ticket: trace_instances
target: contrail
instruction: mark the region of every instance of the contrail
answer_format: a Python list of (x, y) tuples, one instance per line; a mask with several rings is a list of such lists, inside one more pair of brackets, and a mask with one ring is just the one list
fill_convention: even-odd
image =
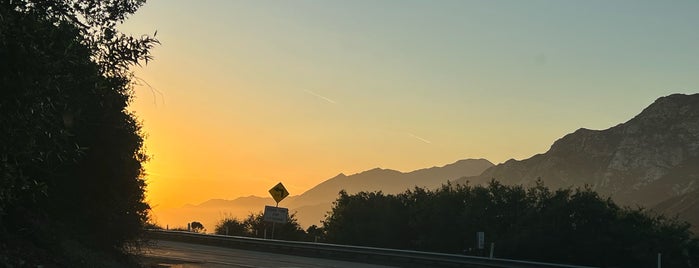
[(312, 95), (322, 99), (332, 104), (338, 104), (333, 100), (318, 94), (309, 90), (303, 90), (306, 92)]
[(406, 133), (409, 135), (426, 143), (431, 144), (431, 142), (423, 138), (417, 136), (411, 133)]

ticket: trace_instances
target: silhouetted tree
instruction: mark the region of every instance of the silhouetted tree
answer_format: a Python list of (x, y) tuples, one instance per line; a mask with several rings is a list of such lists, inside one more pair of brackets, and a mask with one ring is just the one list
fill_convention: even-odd
[(227, 217), (218, 222), (215, 228), (215, 233), (220, 235), (241, 236), (245, 236), (249, 235), (248, 231), (245, 224), (235, 218)]
[(201, 232), (205, 232), (205, 227), (200, 222), (194, 221), (190, 223), (190, 227), (192, 232), (200, 233)]
[(315, 242), (324, 240), (324, 231), (322, 227), (318, 227), (317, 225), (312, 225), (307, 228), (306, 232), (307, 236), (307, 241), (311, 241)]
[[(646, 267), (653, 263), (658, 253), (663, 253), (664, 267), (696, 267), (699, 263), (699, 240), (692, 237), (688, 224), (659, 216), (653, 216), (640, 209), (621, 208), (608, 198), (603, 198), (589, 188), (549, 190), (540, 181), (528, 190), (520, 186), (505, 186), (493, 180), (486, 186), (453, 185), (447, 184), (434, 191), (418, 188), (396, 195), (384, 195), (380, 192), (349, 195), (343, 190), (335, 202), (332, 211), (322, 224), (328, 242), (347, 244), (411, 249), (455, 253), (476, 247), (476, 232), (485, 232), (486, 244), (497, 243), (495, 254), (498, 257), (610, 267)], [(485, 250), (470, 250), (469, 254), (485, 254)]]
[(274, 239), (285, 240), (302, 241), (306, 236), (305, 232), (298, 223), (294, 213), (288, 216), (286, 223), (280, 223), (272, 224), (274, 223), (264, 221), (264, 215), (261, 211), (255, 214), (251, 213), (244, 221), (243, 223), (246, 227), (251, 237), (263, 238), (266, 234), (268, 238), (272, 238), (272, 231), (274, 228)]
[(381, 192), (361, 192), (355, 195), (348, 195), (345, 191), (341, 191), (331, 214), (323, 222), (328, 241), (335, 241), (348, 244), (370, 246), (399, 248), (403, 248), (409, 245), (411, 231), (410, 233), (407, 224), (408, 220), (408, 211), (400, 198), (392, 195), (385, 195)]
[(263, 215), (262, 211), (257, 213), (251, 213), (244, 219), (243, 223), (246, 228), (248, 233), (250, 237), (264, 238), (266, 234), (268, 227), (271, 235), (271, 223), (269, 224), (263, 220)]
[[(137, 0), (111, 1), (85, 0), (44, 1), (35, 0), (2, 0), (0, 5), (0, 138), (0, 231), (1, 241), (10, 241), (11, 236), (34, 240), (38, 245), (48, 246), (46, 240), (57, 235), (79, 241), (91, 248), (118, 250), (128, 241), (137, 237), (147, 219), (149, 207), (144, 201), (144, 181), (142, 164), (147, 158), (142, 149), (143, 141), (140, 126), (134, 116), (126, 110), (131, 97), (131, 77), (130, 66), (150, 59), (149, 49), (158, 42), (150, 37), (133, 38), (120, 33), (115, 27), (145, 2)], [(6, 248), (13, 248), (0, 241), (0, 258)]]

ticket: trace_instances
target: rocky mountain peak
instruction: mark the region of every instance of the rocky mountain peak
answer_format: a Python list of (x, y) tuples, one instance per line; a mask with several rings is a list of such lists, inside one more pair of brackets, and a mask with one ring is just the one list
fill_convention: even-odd
[(604, 195), (609, 195), (623, 204), (651, 206), (661, 201), (699, 188), (699, 94), (686, 95), (676, 94), (658, 99), (631, 120), (604, 130), (593, 130), (582, 128), (557, 140), (546, 153), (537, 155), (521, 161), (509, 161), (486, 170), (482, 175), (468, 180), (477, 183), (487, 181), (494, 178), (506, 183), (517, 184), (528, 184), (540, 177), (548, 185), (554, 187), (573, 187), (587, 184)]
[(699, 130), (699, 94), (686, 95), (682, 94), (675, 94), (668, 96), (659, 98), (652, 104), (645, 109), (638, 115), (628, 122), (626, 129), (627, 134), (633, 134), (639, 132), (667, 132), (667, 127), (671, 127), (675, 130), (683, 129), (688, 132), (696, 134)]

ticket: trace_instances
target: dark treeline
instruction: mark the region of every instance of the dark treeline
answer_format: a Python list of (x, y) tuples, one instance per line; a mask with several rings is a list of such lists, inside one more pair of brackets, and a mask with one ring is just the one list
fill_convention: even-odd
[[(535, 187), (507, 186), (494, 181), (487, 186), (468, 186), (447, 184), (434, 191), (419, 188), (396, 195), (386, 195), (379, 192), (363, 192), (352, 195), (342, 192), (324, 222), (325, 238), (327, 242), (345, 244), (477, 255), (486, 255), (491, 243), (495, 243), (495, 257), (609, 267), (655, 267), (658, 252), (662, 253), (663, 267), (697, 267), (699, 263), (699, 240), (693, 237), (688, 224), (661, 216), (654, 216), (640, 208), (622, 208), (588, 188), (550, 190), (539, 181)], [(477, 250), (477, 232), (485, 232), (486, 250)]]
[(138, 237), (148, 216), (149, 205), (144, 201), (145, 184), (142, 163), (148, 159), (143, 150), (143, 139), (139, 122), (126, 108), (132, 96), (132, 75), (128, 67), (150, 59), (149, 49), (158, 41), (147, 36), (135, 38), (120, 33), (115, 27), (143, 4), (142, 0), (108, 1), (86, 0), (42, 1), (26, 0), (0, 0), (0, 267), (45, 266), (105, 266), (108, 258), (123, 254), (127, 246)]
[(315, 241), (315, 235), (320, 235), (316, 226), (309, 227), (308, 231), (304, 231), (298, 223), (294, 213), (288, 216), (286, 223), (278, 223), (274, 224), (263, 221), (263, 212), (252, 214), (242, 220), (231, 217), (227, 217), (220, 220), (215, 227), (215, 234), (223, 235), (252, 237), (261, 238), (272, 238), (273, 231), (274, 239), (300, 241)]

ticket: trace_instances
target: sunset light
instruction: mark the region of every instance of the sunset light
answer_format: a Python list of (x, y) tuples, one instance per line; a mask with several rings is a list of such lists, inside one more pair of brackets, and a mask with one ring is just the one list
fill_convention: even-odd
[(527, 3), (469, 2), (434, 5), (427, 2), (412, 2), (396, 5), (392, 2), (317, 2), (217, 1), (204, 3), (184, 1), (150, 1), (120, 28), (129, 33), (157, 32), (162, 45), (154, 50), (155, 60), (136, 70), (136, 76), (149, 84), (135, 87), (136, 97), (131, 108), (143, 122), (147, 151), (153, 158), (146, 165), (148, 176), (148, 199), (156, 209), (198, 203), (214, 198), (230, 199), (250, 195), (267, 196), (266, 191), (276, 181), (284, 181), (294, 196), (339, 173), (351, 174), (378, 167), (407, 171), (441, 165), (468, 158), (486, 158), (495, 163), (524, 158), (546, 151), (555, 139), (578, 128), (604, 129), (629, 119), (658, 96), (693, 91), (697, 83), (697, 49), (679, 40), (698, 40), (691, 8), (674, 7), (678, 13), (669, 17), (654, 10), (670, 8), (660, 3), (634, 4), (635, 13), (624, 12), (627, 6), (620, 3), (579, 3), (533, 2)]
[(593, 0), (570, 1), (430, 0), (0, 0), (0, 267), (436, 267), (619, 267), (696, 268), (699, 262), (699, 1)]

